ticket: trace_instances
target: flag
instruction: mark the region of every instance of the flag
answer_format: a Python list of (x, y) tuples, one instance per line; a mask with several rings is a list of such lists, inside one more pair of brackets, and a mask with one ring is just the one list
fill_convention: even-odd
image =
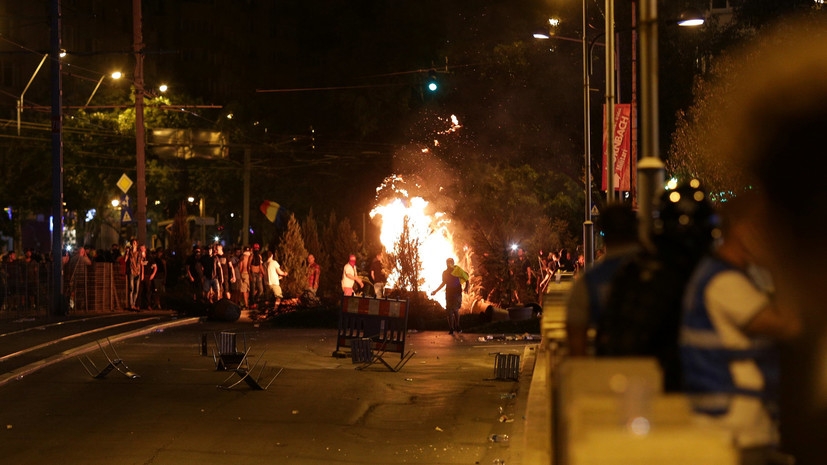
[(282, 208), (277, 202), (265, 200), (260, 204), (260, 210), (267, 218), (271, 222), (275, 222), (278, 216), (279, 212)]
[[(630, 171), (631, 123), (631, 104), (615, 104), (615, 126), (612, 137), (615, 149), (615, 165), (613, 171), (614, 187), (616, 191), (627, 191), (631, 190), (630, 181)], [(608, 161), (608, 141), (604, 130), (603, 149), (602, 191), (608, 189), (607, 169)], [(604, 104), (604, 129), (605, 129), (606, 116)]]
[(457, 265), (455, 265), (451, 273), (453, 277), (457, 277), (461, 280), (461, 285), (463, 285), (469, 280), (469, 276), (467, 272)]

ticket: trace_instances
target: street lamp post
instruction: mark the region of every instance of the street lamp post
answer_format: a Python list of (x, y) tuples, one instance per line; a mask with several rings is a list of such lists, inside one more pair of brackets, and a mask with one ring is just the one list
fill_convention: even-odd
[(615, 114), (616, 84), (614, 79), (615, 63), (614, 4), (614, 0), (605, 0), (605, 110), (605, 122), (604, 133), (606, 137), (607, 162), (605, 167), (607, 183), (607, 203), (615, 202), (615, 183), (614, 179), (615, 169), (615, 146), (614, 142), (615, 128)]
[(40, 70), (46, 59), (48, 58), (49, 54), (44, 54), (40, 62), (21, 94), (17, 103), (17, 132), (18, 136), (21, 135), (21, 117), (23, 110), (24, 100), (24, 96), (36, 76)]
[[(589, 28), (587, 16), (587, 4), (585, 0), (582, 3), (582, 29), (581, 36), (583, 68), (583, 110), (584, 132), (584, 211), (583, 234), (583, 251), (586, 267), (590, 268), (594, 260), (594, 225), (591, 212), (592, 204), (591, 143), (591, 133), (590, 110), (591, 103), (590, 94), (590, 82), (592, 47), (595, 43), (596, 39), (589, 41), (587, 32)], [(549, 39), (553, 35), (544, 31), (533, 34), (536, 39)], [(564, 40), (576, 40), (568, 39), (560, 38)]]
[(144, 46), (142, 34), (142, 15), (141, 0), (133, 0), (133, 45), (136, 64), (134, 80), (135, 92), (136, 163), (136, 188), (137, 192), (135, 218), (137, 225), (137, 238), (140, 244), (146, 244), (147, 235), (146, 228), (147, 217), (146, 206), (145, 142), (144, 111), (144, 92), (145, 94), (143, 75)]
[[(93, 91), (87, 100), (83, 108), (86, 109), (89, 105), (91, 101), (100, 87), (103, 81), (107, 76), (105, 73), (98, 81)], [(120, 79), (122, 75), (121, 73), (116, 71), (111, 74), (110, 77), (115, 80)]]
[(583, 251), (587, 269), (591, 267), (594, 259), (594, 225), (591, 212), (592, 202), (591, 146), (590, 101), (590, 67), (591, 49), (587, 39), (588, 22), (587, 15), (587, 1), (583, 0), (582, 5), (582, 31), (583, 75), (583, 101), (584, 137), (585, 199), (584, 204), (585, 216), (583, 224)]
[(658, 55), (657, 32), (657, 0), (643, 0), (639, 11), (640, 69), (640, 79), (641, 93), (640, 104), (642, 153), (638, 166), (639, 177), (638, 196), (639, 237), (644, 245), (651, 245), (651, 234), (653, 223), (653, 214), (656, 199), (663, 187), (665, 166), (659, 155), (658, 98)]
[[(62, 101), (62, 65), (60, 57), (61, 47), (62, 11), (61, 4), (58, 0), (54, 0), (51, 5), (50, 12), (50, 36), (52, 61), (51, 66), (51, 80), (52, 86), (51, 107), (52, 175), (52, 277), (51, 314), (56, 315), (62, 314), (69, 310), (63, 306), (63, 265), (62, 261), (63, 237), (63, 129), (62, 122), (63, 116)], [(23, 100), (21, 95), (21, 109)]]

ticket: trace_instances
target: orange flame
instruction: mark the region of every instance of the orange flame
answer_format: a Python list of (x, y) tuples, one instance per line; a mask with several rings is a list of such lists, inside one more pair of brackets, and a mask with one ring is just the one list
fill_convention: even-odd
[[(422, 265), (421, 277), (425, 280), (419, 289), (429, 293), (440, 285), (442, 272), (445, 268), (445, 259), (456, 257), (450, 220), (444, 212), (429, 212), (429, 202), (420, 196), (410, 197), (406, 190), (396, 185), (398, 180), (401, 184), (402, 178), (398, 176), (390, 176), (377, 191), (387, 198), (381, 204), (376, 206), (370, 213), (371, 218), (378, 223), (381, 231), (380, 241), (387, 252), (392, 252), (399, 240), (403, 231), (405, 218), (407, 217), (410, 237), (419, 242), (419, 253)], [(398, 280), (398, 273), (394, 270), (388, 278), (388, 285), (393, 288)]]

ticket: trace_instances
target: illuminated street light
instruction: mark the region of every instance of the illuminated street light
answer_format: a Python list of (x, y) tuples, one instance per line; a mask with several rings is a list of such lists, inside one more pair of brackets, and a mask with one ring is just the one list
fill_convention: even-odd
[(705, 21), (704, 15), (694, 10), (692, 11), (688, 11), (681, 14), (680, 18), (677, 22), (678, 25), (684, 27), (695, 27), (703, 25)]
[[(591, 151), (590, 97), (591, 47), (595, 42), (589, 43), (587, 33), (588, 29), (587, 14), (587, 1), (582, 0), (582, 29), (581, 34), (583, 70), (583, 101), (584, 135), (584, 211), (583, 234), (583, 251), (587, 269), (592, 266), (594, 258), (594, 224), (592, 220), (592, 200)], [(549, 18), (547, 30), (535, 32), (533, 36), (538, 39), (549, 39), (554, 36), (560, 21), (555, 18)]]
[[(606, 30), (589, 40), (587, 32), (589, 28), (587, 10), (587, 2), (582, 0), (582, 26), (581, 35), (583, 71), (583, 96), (585, 184), (585, 197), (583, 231), (583, 248), (587, 269), (592, 265), (594, 258), (594, 234), (592, 217), (591, 135), (591, 123), (590, 110), (591, 104), (590, 85), (592, 49), (597, 43), (597, 39), (608, 34), (614, 36), (614, 28), (607, 25)], [(644, 184), (658, 183), (651, 177), (662, 169), (662, 163), (659, 156), (652, 157), (645, 154), (638, 167)], [(652, 27), (657, 18), (654, 5), (648, 4), (640, 11), (640, 17), (646, 27), (644, 44), (651, 47)], [(671, 21), (682, 26), (698, 26), (704, 23), (702, 13), (683, 12), (679, 21)], [(536, 39), (551, 39), (555, 34), (555, 29), (560, 22), (552, 18), (546, 28), (533, 34)], [(647, 105), (651, 102), (652, 83), (648, 76), (642, 79), (644, 90), (649, 93), (643, 100)], [(614, 101), (614, 90), (609, 91), (609, 81), (614, 85), (614, 80), (608, 77), (614, 73), (609, 69), (614, 67), (607, 66), (607, 104)], [(638, 199), (650, 197), (654, 191), (647, 184), (638, 189)], [(607, 201), (611, 202), (614, 197), (613, 175), (608, 175)], [(613, 45), (607, 39), (606, 44), (606, 62), (614, 61)], [(644, 234), (652, 220), (643, 218), (640, 228), (641, 235), (648, 238), (648, 234)], [(651, 216), (651, 205), (647, 204), (640, 208), (640, 217)], [(609, 144), (609, 167), (614, 165), (614, 155), (613, 144)], [(646, 65), (651, 67), (652, 50), (647, 50), (645, 54)], [(607, 10), (613, 14), (613, 0), (606, 0)], [(652, 136), (652, 127), (645, 124), (646, 136)], [(607, 111), (607, 119), (614, 119), (614, 111)], [(651, 113), (651, 106), (643, 113), (657, 115), (656, 109)], [(606, 128), (613, 128), (614, 122), (607, 124)], [(649, 71), (641, 70), (641, 75)], [(645, 151), (649, 147), (644, 143)]]
[[(107, 75), (103, 74), (97, 83), (96, 86), (84, 105), (84, 109), (89, 106), (90, 103), (93, 98)], [(119, 80), (123, 76), (120, 71), (116, 71), (108, 75), (114, 80)]]
[(163, 93), (165, 93), (168, 89), (168, 85), (164, 84), (161, 84), (159, 87), (159, 91)]
[(536, 39), (549, 39), (556, 35), (557, 29), (560, 24), (560, 20), (557, 18), (549, 18), (546, 27), (539, 30), (533, 33), (533, 37)]

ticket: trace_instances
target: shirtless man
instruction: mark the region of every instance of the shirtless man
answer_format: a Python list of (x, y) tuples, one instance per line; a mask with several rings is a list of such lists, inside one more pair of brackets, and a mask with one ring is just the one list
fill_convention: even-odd
[(250, 270), (249, 270), (251, 290), (253, 294), (251, 308), (258, 308), (257, 302), (264, 297), (263, 279), (265, 270), (264, 265), (264, 261), (260, 252), (260, 245), (256, 243), (253, 246), (253, 250), (250, 263)]
[(251, 251), (249, 247), (245, 247), (244, 249), (238, 265), (240, 278), (240, 284), (241, 302), (242, 308), (247, 308), (249, 304), (250, 278), (250, 273)]

